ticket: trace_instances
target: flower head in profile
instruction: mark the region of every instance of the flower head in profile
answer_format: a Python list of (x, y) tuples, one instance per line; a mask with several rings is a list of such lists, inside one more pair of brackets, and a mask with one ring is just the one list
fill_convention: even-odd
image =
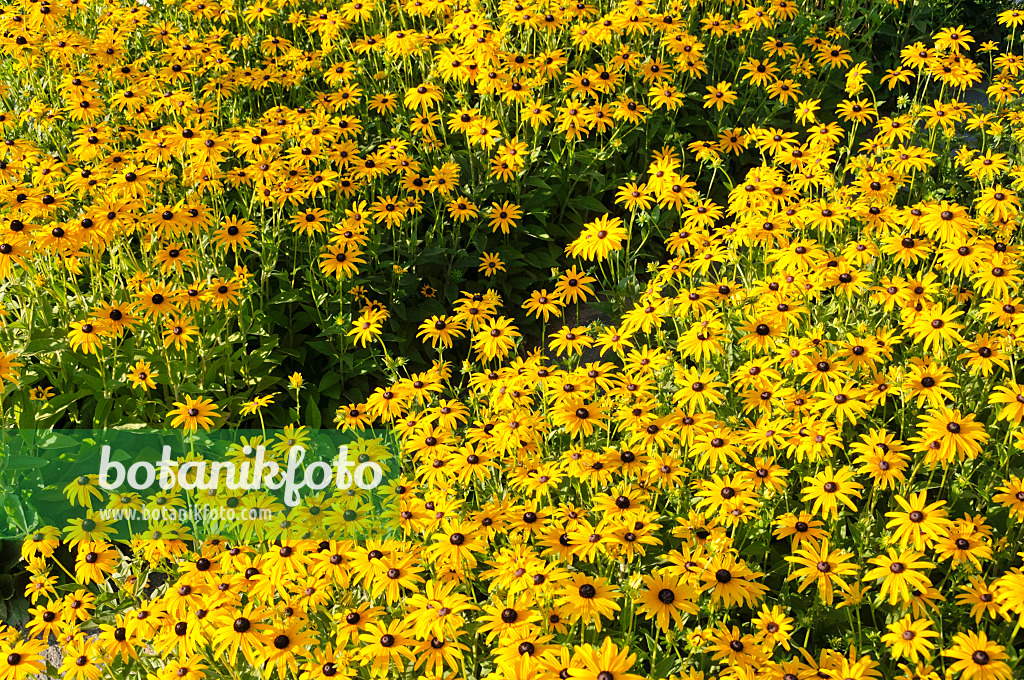
[(16, 361), (18, 355), (0, 350), (0, 388), (2, 388), (5, 381), (17, 384), (20, 376), (18, 369), (24, 365), (20, 362)]
[(274, 394), (269, 395), (258, 396), (242, 404), (240, 412), (243, 415), (252, 415), (260, 413), (263, 409), (274, 403)]
[(78, 476), (64, 487), (63, 492), (68, 501), (74, 505), (85, 507), (91, 510), (94, 499), (102, 501), (103, 495), (98, 486), (99, 482), (99, 475), (92, 474)]

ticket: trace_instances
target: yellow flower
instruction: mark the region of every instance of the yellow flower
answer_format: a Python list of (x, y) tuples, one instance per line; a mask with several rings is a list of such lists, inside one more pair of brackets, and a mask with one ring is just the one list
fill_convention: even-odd
[(193, 397), (185, 395), (185, 402), (173, 402), (174, 408), (167, 415), (172, 418), (170, 427), (180, 427), (187, 433), (195, 432), (200, 427), (209, 432), (214, 420), (218, 415), (218, 406), (211, 400), (204, 397)]
[(0, 387), (2, 387), (5, 380), (14, 384), (18, 383), (20, 375), (17, 369), (23, 366), (23, 364), (14, 360), (18, 357), (18, 355), (0, 350)]
[(249, 401), (243, 403), (240, 411), (242, 415), (253, 415), (260, 412), (264, 408), (274, 403), (274, 398), (275, 394), (256, 397)]
[(159, 376), (158, 372), (154, 370), (149, 362), (140, 359), (135, 365), (130, 368), (126, 376), (133, 388), (140, 388), (144, 391), (156, 388), (155, 378)]
[(738, 93), (731, 89), (731, 82), (723, 81), (714, 86), (706, 86), (708, 94), (704, 95), (704, 108), (716, 108), (720, 111), (727, 105), (734, 103), (738, 98)]
[(484, 252), (480, 259), (481, 263), (478, 268), (479, 271), (489, 277), (493, 276), (499, 272), (506, 272), (505, 264), (502, 262), (498, 254)]

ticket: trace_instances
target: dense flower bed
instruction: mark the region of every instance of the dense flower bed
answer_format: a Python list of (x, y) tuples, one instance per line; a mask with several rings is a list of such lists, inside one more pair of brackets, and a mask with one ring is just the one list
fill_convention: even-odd
[[(360, 508), (358, 495), (313, 494), (257, 541), (162, 521), (115, 542), (104, 520), (48, 527), (17, 491), (47, 480), (32, 458), (0, 458), (4, 523), (27, 537), (20, 549), (27, 612), (7, 597), (0, 627), (0, 680), (22, 680), (42, 671), (71, 680), (389, 677), (464, 679), (804, 678), (1008, 679), (1021, 673), (1024, 390), (1015, 368), (1024, 318), (1018, 192), (1023, 181), (1018, 9), (997, 15), (1006, 41), (978, 43), (965, 27), (927, 27), (914, 4), (877, 2), (854, 8), (807, 2), (437, 2), (178, 2), (116, 5), (92, 0), (25, 0), (0, 9), (0, 301), (0, 377), (3, 427), (287, 428), (286, 439), (302, 439), (306, 428), (389, 429), (400, 443), (402, 478), (389, 484), (388, 535), (357, 540), (326, 519)], [(191, 503), (192, 492), (107, 495), (89, 475), (66, 486), (67, 502), (97, 510)], [(59, 669), (40, 655), (54, 636), (67, 652)]]

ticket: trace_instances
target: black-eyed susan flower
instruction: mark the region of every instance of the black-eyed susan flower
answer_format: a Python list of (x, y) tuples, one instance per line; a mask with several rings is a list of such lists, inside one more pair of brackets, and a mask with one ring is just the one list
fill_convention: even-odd
[(935, 646), (931, 639), (939, 636), (938, 632), (931, 629), (931, 622), (927, 619), (913, 619), (909, 616), (906, 616), (888, 626), (888, 633), (882, 636), (883, 641), (889, 646), (892, 656), (896, 658), (905, 658), (915, 664), (920, 657), (929, 657)]
[(193, 397), (186, 395), (184, 402), (174, 402), (174, 408), (167, 415), (172, 418), (170, 427), (181, 427), (186, 433), (195, 432), (200, 426), (208, 432), (218, 414), (218, 407), (212, 400), (205, 397)]
[(88, 320), (71, 322), (68, 337), (69, 342), (74, 350), (83, 352), (87, 354), (98, 354), (103, 346), (103, 338), (111, 335), (106, 329), (102, 321), (94, 321)]
[(17, 384), (20, 376), (18, 369), (24, 365), (20, 362), (15, 360), (19, 357), (15, 354), (0, 350), (0, 387), (3, 386), (4, 381)]
[(325, 275), (337, 277), (337, 279), (352, 277), (359, 272), (359, 265), (367, 262), (361, 257), (363, 253), (356, 246), (345, 245), (328, 245), (320, 256), (320, 269)]
[(529, 593), (523, 593), (515, 597), (504, 600), (498, 597), (493, 597), (493, 603), (483, 606), (484, 615), (478, 618), (482, 623), (480, 629), (482, 633), (487, 633), (487, 641), (497, 638), (514, 638), (521, 637), (538, 627), (541, 621), (539, 613), (533, 610), (534, 599)]
[(894, 497), (901, 510), (886, 513), (886, 517), (891, 518), (886, 525), (888, 529), (893, 529), (893, 539), (905, 548), (911, 546), (914, 550), (921, 551), (935, 543), (951, 525), (946, 511), (941, 508), (948, 503), (942, 499), (929, 504), (926, 498), (926, 492), (912, 493), (905, 497), (899, 494)]
[(724, 107), (733, 103), (738, 99), (738, 93), (731, 89), (731, 83), (727, 81), (723, 81), (714, 86), (706, 86), (707, 94), (703, 95), (704, 103), (704, 108), (716, 108), (718, 111), (722, 111)]
[(568, 269), (556, 282), (555, 292), (566, 305), (585, 301), (595, 293), (589, 285), (594, 283), (598, 280), (573, 266)]
[(622, 680), (641, 680), (641, 676), (629, 672), (636, 663), (636, 655), (629, 653), (628, 647), (621, 649), (609, 637), (605, 637), (600, 647), (588, 644), (580, 647), (577, 653), (579, 657), (578, 663), (580, 667), (574, 665), (567, 669), (568, 678), (579, 678), (583, 680), (603, 680), (610, 676)]
[(820, 511), (823, 518), (827, 519), (831, 516), (837, 519), (840, 509), (840, 503), (856, 513), (857, 508), (852, 499), (861, 497), (862, 485), (854, 481), (854, 471), (848, 467), (844, 467), (835, 472), (830, 465), (826, 470), (812, 477), (804, 477), (808, 485), (803, 491), (803, 500), (813, 503), (811, 512), (816, 514)]
[(0, 676), (7, 680), (27, 680), (33, 676), (40, 673), (45, 666), (42, 653), (46, 647), (46, 641), (36, 640), (23, 641), (15, 639), (15, 640), (2, 646), (2, 650), (6, 653), (0, 660)]
[(491, 277), (498, 273), (507, 271), (505, 264), (500, 258), (499, 254), (495, 253), (485, 253), (481, 254), (478, 271), (486, 276)]
[(638, 608), (649, 619), (654, 619), (661, 630), (667, 632), (672, 621), (678, 626), (682, 625), (681, 613), (696, 614), (698, 610), (695, 601), (695, 592), (692, 586), (674, 577), (656, 570), (643, 578), (644, 588), (639, 598)]
[(742, 603), (750, 606), (762, 600), (767, 587), (755, 580), (764, 574), (752, 571), (743, 560), (738, 560), (730, 555), (720, 555), (708, 561), (705, 568), (700, 574), (701, 585), (699, 589), (700, 593), (708, 593), (713, 600), (727, 608)]
[(1006, 663), (1007, 655), (1004, 647), (990, 640), (984, 631), (977, 632), (967, 631), (956, 634), (953, 638), (953, 646), (942, 652), (943, 655), (954, 660), (950, 667), (950, 673), (960, 673), (965, 680), (1006, 680), (1012, 677), (1011, 667)]
[(500, 317), (485, 321), (478, 332), (473, 336), (473, 345), (478, 355), (487, 360), (506, 356), (515, 345), (515, 338), (522, 336), (517, 327), (512, 324), (512, 319)]
[(562, 329), (552, 334), (549, 344), (550, 349), (554, 350), (557, 356), (564, 354), (571, 356), (581, 354), (585, 348), (590, 347), (593, 343), (593, 338), (587, 334), (586, 328), (580, 327), (572, 327), (564, 326)]
[(829, 605), (833, 603), (835, 587), (846, 591), (848, 584), (843, 577), (854, 575), (859, 569), (859, 565), (848, 561), (855, 556), (843, 550), (831, 549), (827, 537), (818, 544), (810, 544), (795, 550), (793, 555), (785, 558), (799, 567), (790, 574), (787, 580), (802, 579), (797, 592), (801, 592), (813, 584), (816, 585), (819, 598), (822, 602)]
[(83, 543), (78, 545), (75, 566), (76, 575), (80, 583), (87, 585), (94, 582), (104, 582), (108, 574), (112, 573), (117, 566), (119, 555), (111, 545), (100, 543)]
[(566, 247), (567, 254), (584, 259), (602, 261), (607, 259), (611, 253), (622, 249), (628, 235), (621, 219), (605, 215), (585, 225), (583, 230), (578, 238)]
[(489, 210), (490, 219), (488, 223), (494, 232), (500, 231), (504, 234), (509, 234), (511, 230), (522, 217), (522, 212), (520, 207), (516, 204), (506, 201), (500, 204), (493, 202)]

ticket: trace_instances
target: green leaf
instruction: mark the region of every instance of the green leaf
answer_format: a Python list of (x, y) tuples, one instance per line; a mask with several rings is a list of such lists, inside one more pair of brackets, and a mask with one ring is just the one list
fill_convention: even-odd
[(552, 187), (539, 177), (536, 176), (532, 176), (527, 178), (524, 182), (525, 185), (539, 188), (543, 189), (548, 192), (552, 191)]
[(35, 427), (36, 417), (36, 408), (34, 402), (30, 402), (23, 407), (18, 419), (18, 427), (22, 429), (31, 429)]
[(459, 288), (455, 281), (450, 279), (445, 282), (443, 292), (444, 298), (448, 301), (453, 301), (459, 297)]
[(64, 339), (59, 339), (43, 337), (44, 338), (35, 338), (26, 345), (23, 353), (26, 355), (34, 355), (54, 352), (62, 348), (65, 344)]
[(38, 441), (38, 446), (47, 450), (55, 450), (77, 448), (83, 443), (81, 439), (63, 434), (55, 431), (51, 431), (42, 435)]
[(607, 213), (607, 208), (598, 200), (595, 197), (587, 195), (574, 198), (570, 202), (570, 206), (574, 209), (578, 206), (580, 206), (587, 210), (603, 213)]
[(106, 421), (114, 405), (114, 399), (100, 398), (98, 401), (93, 419), (94, 427), (101, 427), (106, 425)]
[(8, 600), (13, 596), (15, 591), (13, 575), (4, 573), (6, 574), (0, 574), (0, 600)]
[(305, 424), (311, 429), (314, 430), (320, 429), (321, 425), (321, 412), (313, 396), (311, 395), (307, 403)]
[(21, 502), (17, 496), (9, 493), (3, 492), (3, 509), (8, 517), (9, 527), (18, 529), (22, 531), (28, 531), (28, 521)]
[(340, 383), (341, 379), (341, 373), (337, 371), (327, 371), (324, 376), (319, 385), (319, 391), (322, 392), (331, 387)]
[(58, 489), (48, 488), (33, 493), (31, 497), (34, 502), (38, 505), (49, 503), (66, 503), (67, 501), (64, 495)]
[(16, 454), (7, 457), (2, 466), (4, 469), (11, 470), (37, 469), (48, 465), (49, 461), (42, 458), (24, 455)]
[(104, 384), (103, 379), (98, 376), (82, 372), (78, 376), (81, 381), (90, 389), (95, 397), (101, 398), (104, 391)]
[(444, 261), (444, 257), (439, 247), (431, 247), (417, 254), (415, 262), (417, 266), (421, 266), (425, 264), (442, 264)]
[(302, 292), (298, 290), (293, 290), (289, 291), (285, 291), (279, 294), (269, 301), (269, 305), (279, 305), (291, 303), (301, 300), (302, 296)]
[(333, 356), (334, 352), (334, 349), (329, 342), (318, 340), (311, 340), (306, 343), (307, 346), (315, 350), (320, 354), (328, 356)]
[[(657, 661), (648, 677), (655, 678), (668, 678), (677, 662), (676, 657), (671, 654), (670, 650), (666, 649), (666, 655)], [(664, 646), (657, 640), (645, 631), (644, 636), (646, 639), (648, 649), (652, 650), (659, 650)]]
[(558, 261), (548, 253), (542, 251), (524, 254), (523, 261), (529, 265), (537, 269), (547, 269), (558, 266)]

